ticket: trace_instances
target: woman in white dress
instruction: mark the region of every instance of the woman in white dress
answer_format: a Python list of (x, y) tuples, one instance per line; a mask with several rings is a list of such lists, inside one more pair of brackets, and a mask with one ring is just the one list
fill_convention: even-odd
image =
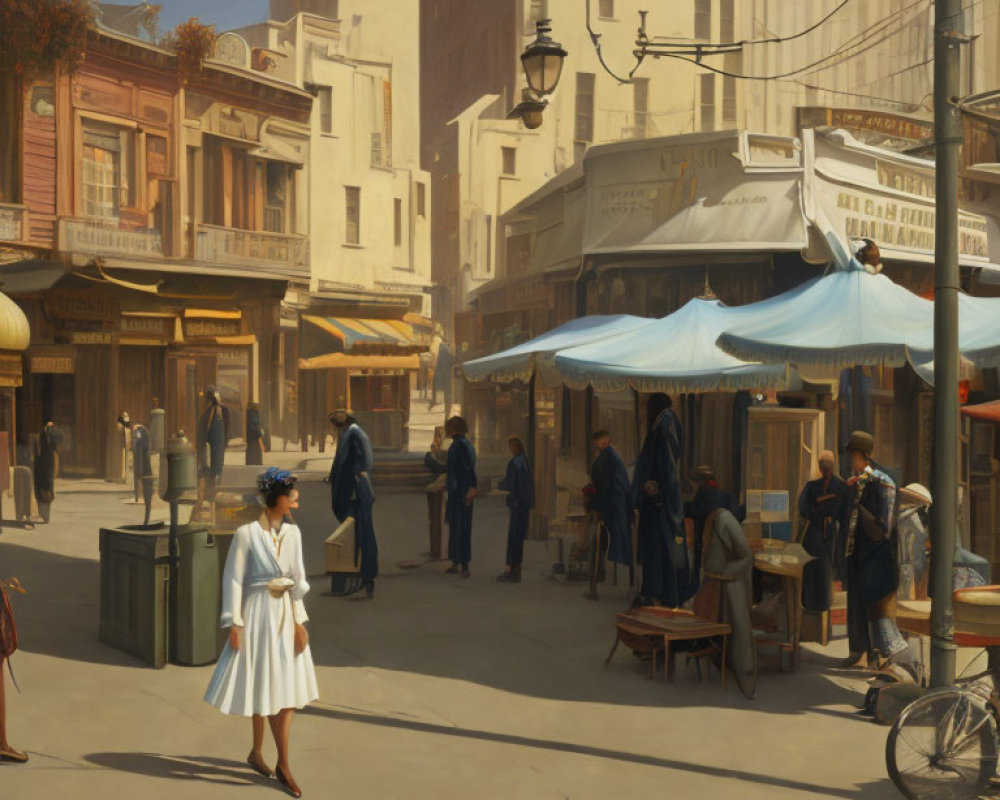
[(305, 624), (308, 619), (302, 599), (309, 589), (304, 570), (300, 529), (291, 522), (290, 512), (299, 506), (295, 476), (272, 467), (258, 478), (258, 488), (266, 508), (259, 521), (237, 529), (227, 560), (222, 583), (223, 603), (221, 626), (229, 628), (229, 636), (204, 698), (223, 713), (253, 717), (253, 745), (247, 763), (257, 772), (270, 778), (272, 772), (263, 760), (264, 720), (266, 716), (277, 746), (278, 761), (275, 776), (292, 796), (301, 797), (301, 792), (290, 773), (288, 758), (289, 735), (294, 710), (303, 707), (319, 697)]

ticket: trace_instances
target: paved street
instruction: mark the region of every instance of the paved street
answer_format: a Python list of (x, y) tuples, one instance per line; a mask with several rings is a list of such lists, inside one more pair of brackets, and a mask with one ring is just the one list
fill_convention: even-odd
[[(608, 672), (601, 667), (613, 639), (612, 616), (623, 604), (625, 588), (605, 589), (599, 604), (584, 602), (579, 585), (558, 584), (541, 576), (544, 549), (530, 547), (522, 586), (495, 584), (502, 561), (505, 515), (499, 496), (485, 497), (477, 505), (471, 580), (445, 576), (439, 563), (401, 570), (396, 563), (417, 560), (427, 550), (423, 494), (383, 490), (375, 507), (384, 571), (374, 603), (324, 597), (322, 541), (331, 526), (324, 486), (313, 473), (303, 484), (302, 524), (312, 588), (307, 604), (322, 701), (296, 717), (292, 734), (294, 772), (307, 797), (381, 798), (598, 798), (650, 796), (685, 798), (897, 797), (885, 776), (883, 754), (886, 730), (853, 715), (864, 684), (830, 668), (845, 646), (807, 653), (799, 673), (782, 675), (765, 663), (756, 701), (745, 701), (732, 686), (724, 695), (714, 675), (703, 683), (681, 665), (676, 685), (648, 681), (644, 665), (620, 648)], [(98, 524), (140, 521), (141, 513), (113, 486), (99, 482), (61, 482), (51, 524), (27, 531), (7, 527), (0, 537), (0, 575), (18, 575), (30, 594), (15, 600), (23, 647), (13, 662), (23, 693), (8, 692), (11, 741), (32, 755), (27, 767), (0, 767), (0, 796), (14, 798), (263, 798), (280, 796), (277, 783), (257, 778), (242, 765), (249, 748), (249, 722), (221, 715), (201, 701), (212, 667), (152, 669), (98, 642)]]

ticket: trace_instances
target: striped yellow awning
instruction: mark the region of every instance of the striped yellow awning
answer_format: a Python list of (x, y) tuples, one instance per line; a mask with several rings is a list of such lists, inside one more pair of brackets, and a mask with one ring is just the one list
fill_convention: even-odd
[(311, 358), (299, 360), (299, 369), (304, 370), (336, 369), (405, 370), (419, 370), (419, 359), (416, 354), (387, 356), (381, 355), (357, 355), (342, 353), (331, 353)]
[(410, 349), (427, 348), (427, 342), (417, 333), (412, 325), (401, 320), (367, 319), (340, 317), (323, 317), (306, 315), (302, 318), (307, 322), (317, 327), (340, 341), (346, 353), (358, 345), (377, 346), (392, 346)]

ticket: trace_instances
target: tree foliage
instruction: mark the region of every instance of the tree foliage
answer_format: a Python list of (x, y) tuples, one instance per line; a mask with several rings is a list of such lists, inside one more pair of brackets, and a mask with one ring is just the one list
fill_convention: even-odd
[(200, 73), (205, 59), (214, 55), (216, 38), (214, 26), (201, 24), (196, 16), (182, 23), (165, 36), (162, 45), (166, 48), (177, 54), (177, 68), (180, 80), (185, 84), (193, 77)]
[(41, 72), (51, 69), (57, 62), (69, 69), (73, 69), (85, 55), (87, 30), (92, 18), (91, 8), (87, 0), (0, 0), (0, 70), (12, 70), (25, 85)]

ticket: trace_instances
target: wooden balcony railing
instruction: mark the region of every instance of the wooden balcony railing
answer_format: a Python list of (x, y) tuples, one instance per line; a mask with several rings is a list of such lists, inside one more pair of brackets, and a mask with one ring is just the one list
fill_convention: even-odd
[(201, 262), (270, 266), (303, 267), (308, 266), (308, 240), (304, 235), (271, 233), (262, 231), (251, 231), (200, 224), (196, 228), (195, 235), (194, 260)]
[(153, 230), (122, 230), (114, 224), (99, 220), (79, 219), (61, 219), (59, 223), (59, 247), (62, 251), (98, 255), (113, 255), (144, 258), (160, 258), (164, 256), (163, 238), (160, 232)]

